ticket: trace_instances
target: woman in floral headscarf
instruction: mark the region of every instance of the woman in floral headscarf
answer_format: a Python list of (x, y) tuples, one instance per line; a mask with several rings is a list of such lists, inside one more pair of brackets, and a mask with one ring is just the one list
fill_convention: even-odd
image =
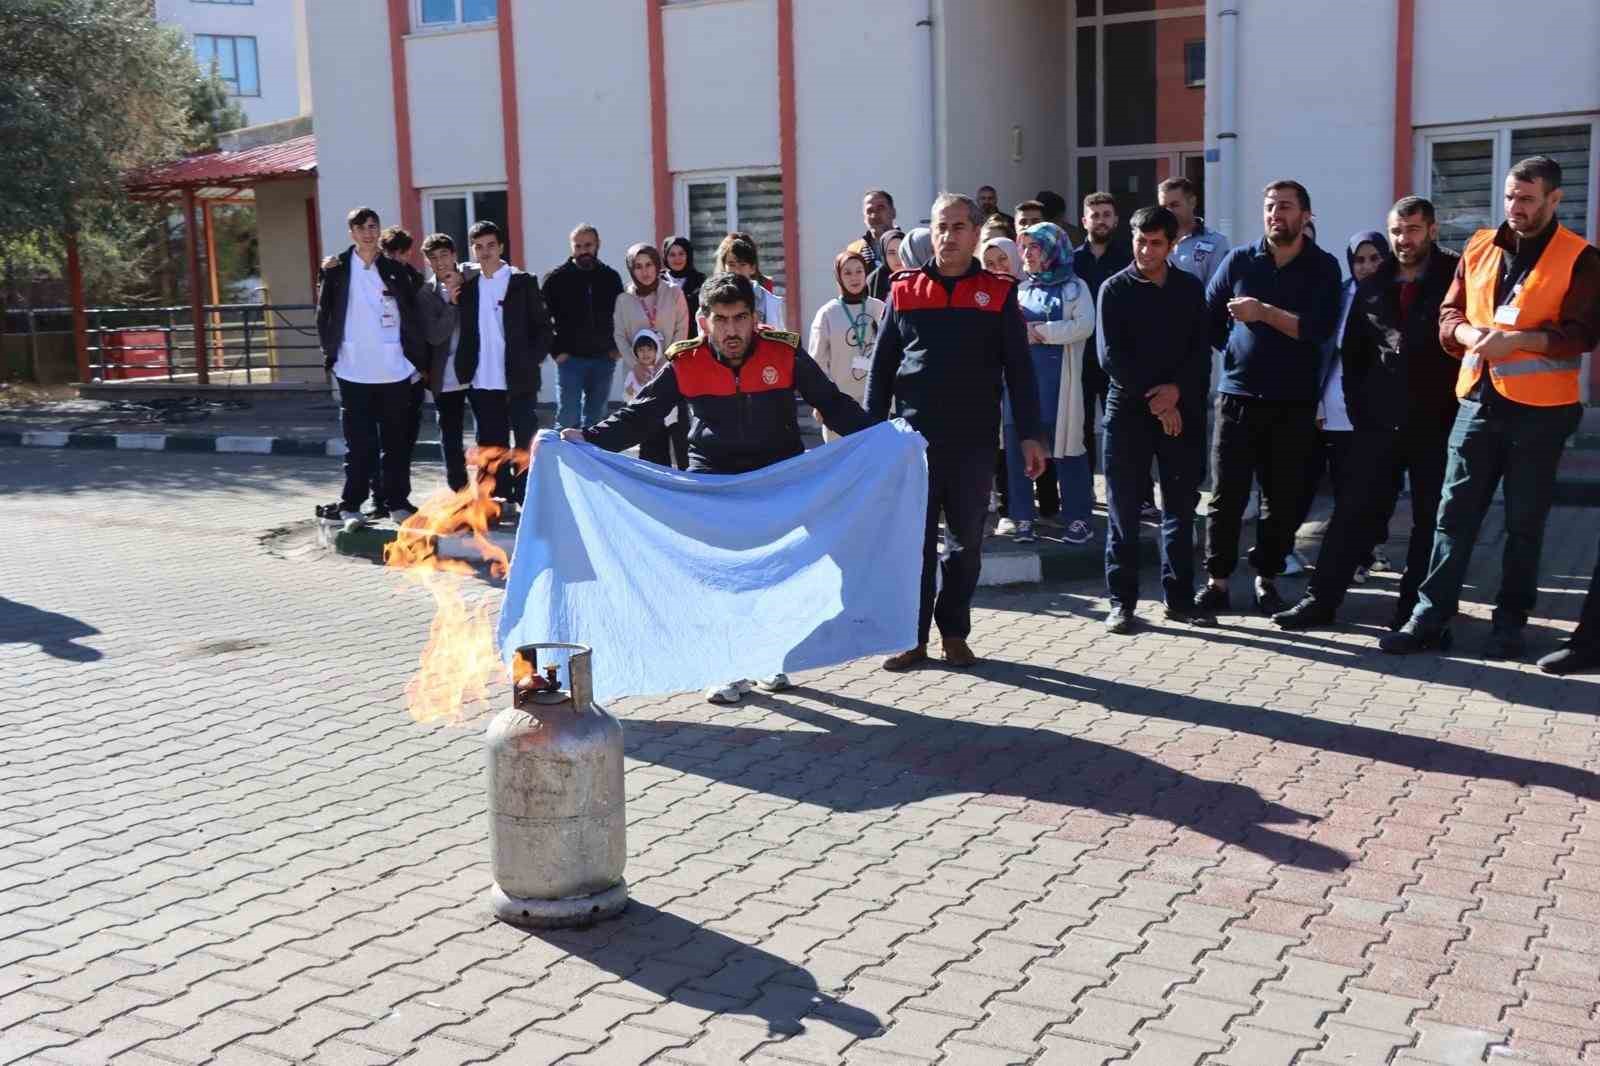
[[(1092, 539), (1093, 485), (1085, 450), (1081, 376), (1083, 342), (1094, 332), (1094, 299), (1087, 286), (1072, 270), (1068, 237), (1057, 225), (1045, 222), (1026, 227), (1019, 236), (1025, 274), (1017, 298), (1025, 320), (1039, 393), (1038, 403), (1060, 486), (1063, 539), (1069, 544), (1084, 544)], [(1033, 495), (1023, 470), (1020, 442), (1007, 405), (1005, 430), (1008, 462), (1008, 511), (1018, 542), (1035, 540)]]

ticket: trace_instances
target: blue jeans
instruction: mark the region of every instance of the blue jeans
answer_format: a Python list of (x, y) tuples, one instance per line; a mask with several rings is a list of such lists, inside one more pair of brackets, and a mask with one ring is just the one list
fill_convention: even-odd
[(1420, 628), (1439, 629), (1458, 612), (1460, 590), (1482, 522), (1492, 502), (1496, 486), (1504, 481), (1505, 531), (1501, 583), (1492, 620), (1496, 628), (1517, 629), (1524, 625), (1535, 604), (1539, 560), (1559, 462), (1568, 437), (1578, 428), (1582, 406), (1536, 407), (1514, 403), (1497, 396), (1488, 404), (1463, 399), (1451, 431), (1443, 489), (1427, 576), (1422, 582), (1413, 620)]
[[(1087, 521), (1092, 517), (1093, 501), (1093, 484), (1087, 455), (1054, 459), (1060, 497), (1060, 519), (1064, 525), (1077, 520)], [(1034, 521), (1036, 515), (1033, 484), (1025, 474), (1019, 436), (1014, 423), (1004, 425), (1007, 486), (1007, 515), (1014, 521)], [(1045, 426), (1044, 431), (1045, 440), (1054, 440), (1055, 426)]]
[(571, 356), (557, 366), (557, 429), (582, 428), (596, 424), (604, 419), (607, 413), (615, 363), (608, 355), (595, 356)]
[(1199, 486), (1205, 467), (1204, 414), (1198, 403), (1182, 408), (1183, 428), (1177, 437), (1168, 436), (1140, 402), (1131, 409), (1105, 420), (1105, 455), (1108, 525), (1105, 558), (1107, 593), (1114, 606), (1133, 610), (1139, 596), (1139, 539), (1141, 508), (1154, 459), (1162, 490), (1162, 512), (1160, 536), (1161, 578), (1166, 604), (1174, 609), (1189, 610), (1192, 604), (1194, 577), (1193, 521)]

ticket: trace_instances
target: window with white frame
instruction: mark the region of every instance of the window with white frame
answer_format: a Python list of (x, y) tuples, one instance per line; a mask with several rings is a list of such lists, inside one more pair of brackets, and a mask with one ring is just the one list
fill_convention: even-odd
[(1595, 205), (1600, 116), (1560, 118), (1444, 128), (1419, 131), (1421, 146), (1417, 161), (1417, 185), (1435, 205), (1441, 243), (1459, 251), (1476, 229), (1497, 227), (1504, 219), (1502, 192), (1506, 173), (1517, 161), (1535, 155), (1548, 155), (1561, 165), (1563, 196), (1556, 215), (1563, 225), (1592, 241), (1597, 236)]
[(468, 231), (478, 221), (493, 221), (506, 233), (504, 254), (508, 261), (513, 261), (520, 252), (513, 247), (512, 235), (507, 232), (508, 199), (505, 188), (479, 187), (428, 190), (425, 195), (425, 216), (428, 221), (428, 233), (441, 232), (451, 237), (459, 260), (465, 262), (471, 259)]
[(772, 278), (776, 291), (781, 295), (786, 287), (782, 178), (776, 171), (680, 175), (677, 180), (679, 226), (691, 242), (696, 267), (709, 274), (713, 272), (715, 250), (729, 231), (749, 232), (758, 247), (762, 273)]
[(260, 85), (256, 38), (251, 36), (232, 36), (205, 34), (195, 34), (194, 39), (194, 50), (198, 64), (203, 71), (215, 70), (232, 96), (260, 96)]
[(497, 0), (414, 0), (414, 27), (418, 29), (431, 29), (462, 25), (482, 24), (495, 21), (497, 13)]

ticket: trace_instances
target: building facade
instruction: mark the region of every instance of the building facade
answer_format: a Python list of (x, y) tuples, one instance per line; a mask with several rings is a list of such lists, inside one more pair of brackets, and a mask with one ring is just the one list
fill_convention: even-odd
[(711, 248), (727, 229), (752, 230), (762, 247), (763, 267), (788, 292), (791, 328), (803, 329), (833, 290), (833, 254), (861, 232), (861, 192), (879, 185), (895, 194), (902, 225), (925, 219), (934, 191), (994, 185), (1007, 205), (1051, 187), (1075, 202), (1095, 188), (1113, 192), (1124, 212), (1153, 201), (1157, 182), (1180, 172), (1202, 183), (1207, 220), (1238, 242), (1260, 236), (1260, 188), (1273, 177), (1296, 176), (1310, 188), (1322, 244), (1337, 251), (1348, 233), (1377, 226), (1399, 192), (1422, 192), (1439, 202), (1446, 240), (1458, 244), (1473, 227), (1499, 222), (1499, 181), (1514, 158), (1545, 150), (1568, 168), (1562, 219), (1595, 240), (1600, 110), (1600, 5), (1591, 0), (1549, 0), (1536, 20), (1495, 0), (880, 0), (602, 0), (560, 5), (520, 0), (346, 0), (307, 6), (310, 81), (316, 95), (322, 247), (345, 246), (344, 212), (363, 202), (420, 233), (441, 230), (461, 236), (478, 217), (507, 225), (513, 262), (541, 272), (565, 258), (567, 233), (580, 220), (600, 228), (603, 258), (616, 267), (627, 244), (688, 234), (705, 270)]
[(306, 0), (156, 0), (154, 7), (157, 20), (181, 27), (203, 68), (214, 64), (231, 95), (244, 111), (251, 125), (280, 121), (311, 113), (310, 72), (304, 47)]

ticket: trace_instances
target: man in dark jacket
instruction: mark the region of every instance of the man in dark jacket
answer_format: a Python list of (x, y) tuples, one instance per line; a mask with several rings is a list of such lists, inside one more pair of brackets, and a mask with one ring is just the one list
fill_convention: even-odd
[(571, 257), (544, 277), (541, 288), (555, 327), (551, 350), (557, 367), (557, 426), (574, 428), (599, 422), (606, 413), (616, 361), (622, 356), (613, 345), (614, 302), (624, 290), (620, 274), (597, 259), (601, 241), (594, 226), (582, 223), (570, 235)]
[(1296, 606), (1273, 616), (1280, 628), (1300, 630), (1331, 624), (1355, 574), (1372, 545), (1376, 531), (1394, 507), (1401, 473), (1409, 474), (1413, 520), (1406, 566), (1390, 628), (1397, 631), (1411, 615), (1429, 562), (1445, 467), (1449, 433), (1458, 409), (1454, 389), (1458, 364), (1444, 352), (1438, 337), (1438, 315), (1460, 257), (1438, 245), (1434, 206), (1427, 200), (1409, 195), (1396, 203), (1386, 222), (1394, 256), (1356, 290), (1340, 349), (1343, 371), (1343, 397), (1353, 431), (1345, 463), (1350, 473), (1339, 479), (1334, 511), (1307, 594)]
[(1253, 480), (1259, 479), (1264, 503), (1249, 561), (1257, 573), (1253, 598), (1258, 609), (1269, 616), (1286, 609), (1275, 582), (1292, 547), (1310, 453), (1316, 442), (1315, 416), (1323, 346), (1334, 335), (1341, 299), (1341, 270), (1332, 256), (1315, 245), (1307, 229), (1311, 208), (1309, 192), (1297, 181), (1278, 180), (1263, 189), (1263, 238), (1228, 252), (1208, 283), (1207, 300), (1213, 331), (1213, 346), (1224, 349), (1223, 372), (1218, 387), (1212, 461), (1215, 486), (1207, 527), (1206, 566), (1209, 582), (1196, 598), (1196, 607), (1213, 612), (1230, 606), (1228, 582), (1237, 565), (1242, 520)]
[(327, 369), (338, 382), (345, 445), (344, 482), (340, 502), (317, 509), (320, 517), (337, 517), (349, 529), (358, 528), (365, 520), (359, 508), (370, 492), (373, 472), (381, 464), (383, 500), (391, 514), (401, 521), (416, 509), (409, 503), (413, 383), (427, 374), (428, 356), (425, 334), (416, 313), (416, 289), (411, 276), (401, 264), (380, 253), (381, 222), (374, 209), (359, 206), (346, 216), (353, 244), (320, 272), (316, 325)]
[[(492, 221), (480, 221), (469, 230), (469, 239), (478, 270), (461, 285), (457, 296), (460, 334), (454, 360), (456, 379), (466, 385), (478, 427), (478, 443), (482, 445), (530, 449), (537, 429), (536, 399), (540, 386), (540, 364), (548, 352), (553, 328), (536, 278), (502, 260), (504, 245), (500, 228)], [(508, 517), (522, 501), (527, 467), (514, 470), (508, 463), (498, 470), (496, 494), (511, 504), (501, 515)]]
[(1126, 634), (1135, 628), (1134, 609), (1139, 590), (1138, 570), (1140, 510), (1153, 459), (1162, 485), (1161, 558), (1167, 618), (1176, 621), (1210, 625), (1215, 617), (1194, 606), (1193, 517), (1205, 462), (1204, 419), (1210, 364), (1210, 333), (1201, 281), (1167, 261), (1178, 238), (1178, 218), (1164, 207), (1147, 207), (1135, 212), (1131, 220), (1135, 263), (1109, 278), (1100, 289), (1098, 318), (1099, 360), (1110, 381), (1105, 417), (1108, 530), (1105, 559), (1109, 608), (1105, 623), (1109, 633)]
[[(1072, 255), (1073, 272), (1085, 283), (1097, 301), (1100, 288), (1108, 278), (1127, 267), (1131, 261), (1131, 252), (1117, 236), (1118, 217), (1114, 198), (1108, 192), (1093, 192), (1084, 197), (1082, 219), (1086, 238)], [(1096, 466), (1099, 406), (1107, 397), (1109, 382), (1105, 371), (1096, 358), (1084, 358), (1081, 372), (1085, 412), (1084, 440), (1092, 472)], [(1096, 352), (1096, 337), (1092, 335), (1086, 340), (1084, 352)]]
[[(964, 195), (943, 193), (931, 205), (933, 260), (918, 270), (901, 272), (894, 277), (866, 381), (866, 410), (877, 421), (897, 414), (928, 440), (929, 490), (917, 645), (884, 661), (884, 669), (900, 672), (925, 663), (932, 621), (938, 621), (946, 663), (963, 668), (977, 662), (966, 640), (971, 628), (970, 604), (978, 582), (996, 442), (1000, 429), (1002, 380), (1009, 391), (1028, 478), (1036, 479), (1046, 466), (1032, 357), (1013, 279), (983, 270), (974, 257), (982, 221), (977, 203)], [(941, 513), (948, 529), (941, 584), (936, 591)]]
[(841, 392), (801, 347), (799, 335), (755, 325), (755, 295), (750, 279), (726, 272), (709, 278), (701, 288), (699, 319), (702, 335), (670, 346), (666, 365), (628, 404), (594, 426), (563, 429), (564, 439), (591, 443), (614, 452), (641, 444), (681, 402), (689, 411), (689, 471), (732, 475), (752, 471), (803, 453), (796, 401), (818, 410), (828, 428), (844, 436), (866, 426), (870, 421), (857, 402)]

